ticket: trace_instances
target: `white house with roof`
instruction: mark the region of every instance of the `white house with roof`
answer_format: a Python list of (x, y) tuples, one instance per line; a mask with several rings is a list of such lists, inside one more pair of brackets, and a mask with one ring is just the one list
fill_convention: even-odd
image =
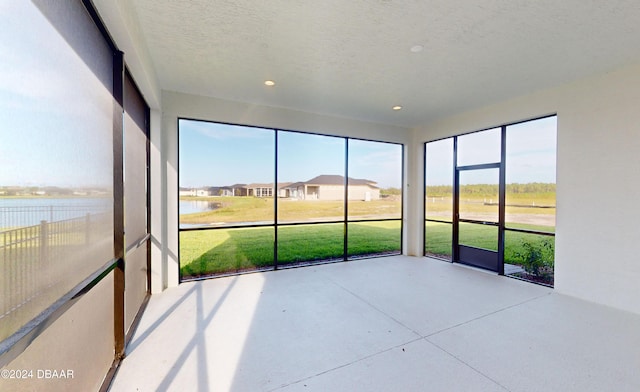
[[(284, 197), (303, 200), (344, 200), (345, 184), (345, 177), (340, 175), (320, 175), (305, 182), (296, 182), (281, 188), (280, 194), (284, 194)], [(364, 179), (356, 179), (348, 177), (348, 200), (376, 200), (380, 198), (380, 189), (375, 181)]]

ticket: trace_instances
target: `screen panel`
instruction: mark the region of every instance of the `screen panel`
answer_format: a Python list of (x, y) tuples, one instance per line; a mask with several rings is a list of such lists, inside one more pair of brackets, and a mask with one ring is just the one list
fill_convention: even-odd
[(459, 218), (468, 220), (483, 221), (497, 223), (499, 216), (499, 169), (490, 169), (470, 170), (460, 171), (459, 176)]
[(325, 224), (284, 226), (293, 223), (316, 223), (336, 221), (345, 221), (345, 157), (346, 139), (337, 137), (278, 131), (278, 138), (278, 235), (277, 239), (278, 253), (278, 265), (344, 258), (344, 224)]
[[(95, 391), (99, 390), (107, 372), (114, 360), (114, 325), (113, 320), (114, 298), (113, 294), (114, 275), (112, 271), (75, 303), (63, 314), (49, 326), (16, 358), (5, 369), (23, 369), (32, 371), (32, 377), (26, 378), (0, 377), (0, 391)], [(46, 371), (53, 373), (55, 368), (58, 372), (59, 378), (47, 377)], [(65, 377), (60, 374), (64, 371)]]
[(506, 231), (505, 236), (505, 275), (511, 276), (536, 283), (540, 283), (553, 286), (554, 282), (554, 268), (555, 238), (552, 236)]
[(507, 228), (513, 228), (549, 232), (555, 232), (556, 198), (556, 145), (557, 117), (553, 116), (508, 126), (506, 130), (506, 203), (505, 224)]
[(274, 262), (274, 231), (275, 205), (274, 201), (275, 187), (275, 130), (191, 120), (179, 119), (180, 177), (179, 204), (180, 228), (204, 228), (212, 230), (180, 231), (180, 274), (183, 279), (248, 271), (272, 266)]
[(143, 246), (134, 249), (126, 254), (125, 280), (125, 333), (129, 330), (148, 292), (147, 285), (147, 247)]
[[(180, 250), (181, 278), (187, 279), (265, 269), (345, 259), (345, 242), (354, 241), (351, 254), (356, 257), (400, 252), (402, 231), (402, 168), (403, 148), (401, 144), (354, 140), (348, 138), (289, 131), (255, 128), (193, 120), (179, 119), (180, 225)], [(347, 236), (345, 217), (348, 188), (356, 203), (352, 205), (352, 220), (366, 220), (367, 225), (355, 225), (353, 236)], [(361, 247), (362, 232), (369, 229), (388, 236), (381, 241)], [(375, 180), (345, 176), (348, 163), (358, 176), (375, 175)], [(194, 186), (215, 177), (221, 179), (216, 186)], [(353, 146), (352, 159), (347, 163), (349, 141)], [(254, 181), (237, 182), (241, 178)]]
[(402, 211), (402, 146), (397, 144), (349, 139), (348, 144), (348, 220), (400, 219)]
[(444, 223), (427, 221), (425, 225), (425, 255), (444, 259), (448, 260), (452, 260), (452, 235), (453, 225), (450, 223)]
[(457, 166), (463, 166), (483, 164), (494, 163), (500, 162), (501, 158), (501, 128), (488, 129), (490, 130), (481, 131), (463, 135), (457, 137)]
[(492, 251), (498, 251), (498, 227), (496, 226), (461, 222), (459, 225), (459, 244), (476, 248), (484, 249)]
[(8, 2), (0, 16), (0, 51), (4, 54), (0, 66), (0, 121), (5, 129), (0, 149), (3, 165), (0, 177), (0, 296), (0, 339), (6, 338), (113, 258), (113, 121), (114, 115), (112, 50), (80, 2), (35, 2)]
[(147, 144), (148, 137), (147, 126), (147, 114), (148, 110), (143, 98), (138, 91), (128, 72), (125, 79), (124, 110), (124, 137), (125, 141), (124, 168), (125, 213), (126, 243), (127, 248), (136, 243), (148, 233), (147, 220)]
[(401, 252), (401, 220), (394, 220), (390, 221), (348, 222), (348, 258), (356, 258), (368, 256), (379, 256), (397, 254)]
[(278, 227), (278, 265), (287, 265), (306, 264), (311, 262), (326, 261), (336, 261), (343, 260), (344, 254), (344, 223), (322, 223), (324, 224), (281, 226)]
[(126, 246), (125, 267), (125, 332), (129, 331), (149, 290), (147, 277), (148, 271), (147, 265), (149, 240), (141, 241), (146, 237), (149, 230), (148, 225), (148, 173), (147, 169), (148, 161), (148, 107), (136, 86), (130, 74), (126, 71), (124, 87), (124, 168), (124, 182), (125, 242)]
[(182, 279), (190, 279), (213, 275), (237, 273), (259, 270), (272, 269), (274, 264), (274, 227), (251, 227), (249, 228), (221, 229), (186, 231), (180, 231), (180, 272)]
[(273, 196), (274, 190), (275, 134), (272, 130), (200, 121), (180, 119), (179, 123), (180, 211), (179, 227), (220, 227), (240, 225), (274, 224), (274, 207)]
[(287, 223), (314, 222), (344, 220), (345, 180), (345, 138), (290, 132), (278, 131), (278, 223)]
[(426, 143), (425, 148), (425, 218), (451, 222), (453, 217), (453, 172), (454, 168), (453, 151), (453, 138), (449, 138), (442, 140)]

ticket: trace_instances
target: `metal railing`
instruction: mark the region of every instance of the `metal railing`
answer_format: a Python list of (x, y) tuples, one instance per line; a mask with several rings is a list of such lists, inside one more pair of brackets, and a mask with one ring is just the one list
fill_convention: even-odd
[(15, 206), (0, 206), (0, 231), (9, 228), (17, 228), (27, 226), (33, 226), (44, 220), (50, 222), (61, 221), (80, 217), (88, 214), (92, 214), (105, 209), (104, 207), (96, 204), (78, 204), (72, 203), (68, 205), (57, 205), (39, 206), (35, 205)]
[[(94, 252), (100, 254), (112, 235), (111, 213), (86, 213), (82, 216), (63, 220), (51, 221), (41, 220), (39, 224), (0, 231), (0, 292), (2, 296), (0, 302), (0, 340), (4, 339), (66, 292), (78, 279), (83, 280), (93, 267), (86, 262)], [(56, 208), (53, 213), (78, 215), (78, 210)]]

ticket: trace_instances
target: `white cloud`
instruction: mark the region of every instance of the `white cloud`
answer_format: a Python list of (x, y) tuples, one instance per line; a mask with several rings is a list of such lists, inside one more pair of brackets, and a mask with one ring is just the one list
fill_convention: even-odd
[(184, 120), (180, 120), (180, 128), (181, 132), (187, 131), (193, 131), (210, 138), (219, 140), (238, 139), (264, 139), (273, 138), (273, 134), (274, 133), (257, 128), (230, 125), (211, 122)]

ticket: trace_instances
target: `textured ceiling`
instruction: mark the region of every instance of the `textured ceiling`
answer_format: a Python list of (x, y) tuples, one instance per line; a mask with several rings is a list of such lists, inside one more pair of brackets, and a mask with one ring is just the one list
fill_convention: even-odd
[[(191, 0), (134, 0), (133, 4), (162, 89), (405, 126), (414, 126), (442, 117), (619, 67), (625, 64), (640, 61), (640, 0), (487, 0), (483, 1), (455, 0)], [(422, 45), (425, 49), (417, 54), (409, 51), (413, 45)], [(276, 87), (263, 86), (266, 79), (276, 80)], [(391, 111), (393, 105), (403, 105), (403, 111)]]

